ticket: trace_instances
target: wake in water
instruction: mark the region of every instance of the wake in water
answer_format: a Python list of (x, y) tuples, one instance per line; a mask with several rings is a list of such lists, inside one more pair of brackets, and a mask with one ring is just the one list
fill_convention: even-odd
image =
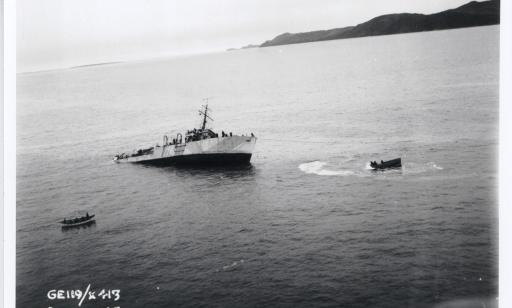
[(405, 173), (408, 174), (419, 174), (429, 172), (433, 172), (443, 170), (444, 168), (440, 166), (433, 162), (430, 162), (421, 164), (415, 163), (408, 163), (404, 168)]
[(344, 176), (351, 175), (355, 174), (355, 172), (347, 170), (331, 170), (324, 167), (328, 164), (326, 162), (316, 161), (312, 161), (314, 162), (304, 163), (300, 165), (299, 164), (299, 169), (304, 172), (308, 174), (326, 175), (329, 176)]
[[(328, 163), (321, 161), (314, 161), (301, 164), (298, 167), (301, 171), (307, 174), (312, 174), (324, 176), (350, 176), (354, 175), (359, 176), (370, 176), (374, 174), (380, 174), (384, 173), (389, 174), (419, 174), (427, 172), (433, 172), (444, 169), (443, 167), (439, 166), (432, 162), (421, 164), (413, 163), (409, 162), (404, 164), (401, 169), (375, 170), (370, 166), (370, 162), (366, 162), (365, 166), (361, 169), (347, 170), (335, 170), (327, 168)], [(377, 170), (377, 173), (372, 172)]]
[[(223, 266), (222, 268), (222, 271), (229, 271), (234, 270), (246, 262), (246, 260), (242, 259), (241, 260), (235, 261), (230, 264)], [(220, 272), (221, 270), (221, 269), (218, 269), (214, 271), (216, 272)]]

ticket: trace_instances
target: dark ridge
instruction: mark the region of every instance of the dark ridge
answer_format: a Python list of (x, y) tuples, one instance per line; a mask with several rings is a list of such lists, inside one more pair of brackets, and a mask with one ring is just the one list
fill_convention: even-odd
[(500, 24), (500, 0), (490, 0), (481, 2), (473, 1), (454, 9), (452, 9), (429, 15), (405, 13), (384, 15), (376, 17), (366, 22), (354, 26), (325, 30), (297, 33), (285, 33), (263, 43), (259, 46), (262, 47), (329, 40), (360, 37), (406, 33), (450, 29)]

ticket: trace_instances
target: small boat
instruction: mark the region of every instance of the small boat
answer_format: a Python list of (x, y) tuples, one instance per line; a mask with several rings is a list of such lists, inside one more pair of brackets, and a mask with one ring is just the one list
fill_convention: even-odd
[(87, 212), (87, 215), (80, 217), (73, 218), (69, 219), (66, 219), (66, 218), (59, 222), (62, 224), (62, 228), (66, 228), (73, 227), (90, 224), (96, 221), (94, 220), (95, 215), (89, 215)]
[(382, 159), (380, 163), (378, 163), (375, 161), (370, 162), (370, 167), (371, 167), (375, 170), (380, 169), (397, 168), (401, 168), (402, 166), (401, 162), (401, 158), (398, 158), (387, 161), (383, 161)]

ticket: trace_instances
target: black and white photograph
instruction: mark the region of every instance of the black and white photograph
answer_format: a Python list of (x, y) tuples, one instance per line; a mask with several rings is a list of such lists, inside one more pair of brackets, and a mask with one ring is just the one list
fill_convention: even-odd
[(14, 299), (16, 307), (66, 308), (209, 307), (396, 307), (441, 308), (505, 307), (500, 305), (499, 220), (500, 83), (500, 1), (440, 0), (364, 0), (242, 0), (153, 0), (16, 0), (15, 140), (3, 147), (15, 150), (15, 248)]

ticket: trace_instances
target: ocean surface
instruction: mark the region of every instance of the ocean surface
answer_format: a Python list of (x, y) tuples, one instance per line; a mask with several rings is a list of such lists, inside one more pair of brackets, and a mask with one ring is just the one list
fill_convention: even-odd
[[(499, 26), (330, 41), (40, 72), (17, 74), (17, 151), (16, 286), (18, 307), (78, 307), (80, 299), (49, 299), (49, 290), (94, 290), (97, 299), (85, 298), (79, 307), (433, 307), (447, 301), (474, 299), (496, 301), (498, 282), (497, 148), (498, 144)], [(200, 120), (197, 111), (208, 96), (215, 130), (258, 136), (251, 166), (240, 168), (164, 168), (112, 163), (113, 154), (162, 143), (162, 137), (198, 127)], [(96, 214), (97, 222), (90, 227), (63, 231), (57, 221), (85, 211)], [(369, 161), (402, 157), (403, 169), (380, 172), (369, 171)], [(111, 290), (120, 290), (117, 302)]]

